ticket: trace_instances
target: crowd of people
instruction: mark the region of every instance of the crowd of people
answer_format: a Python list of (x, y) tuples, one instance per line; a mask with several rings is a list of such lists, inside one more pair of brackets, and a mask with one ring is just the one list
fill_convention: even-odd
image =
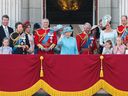
[(121, 18), (121, 25), (119, 25), (116, 29), (112, 29), (111, 24), (111, 16), (107, 15), (102, 18), (99, 22), (99, 25), (97, 25), (91, 26), (91, 24), (87, 22), (83, 25), (83, 30), (75, 36), (72, 35), (74, 31), (72, 26), (70, 25), (63, 25), (59, 24), (53, 27), (50, 27), (49, 20), (45, 18), (41, 20), (42, 25), (41, 26), (37, 23), (35, 23), (33, 27), (33, 31), (31, 31), (31, 27), (32, 27), (29, 21), (23, 22), (17, 22), (15, 25), (15, 31), (10, 27), (8, 26), (9, 20), (9, 19), (8, 15), (3, 15), (2, 18), (2, 24), (0, 27), (0, 54), (38, 54), (42, 55), (47, 54), (56, 54), (69, 55), (88, 54), (128, 54), (128, 17), (124, 14)]

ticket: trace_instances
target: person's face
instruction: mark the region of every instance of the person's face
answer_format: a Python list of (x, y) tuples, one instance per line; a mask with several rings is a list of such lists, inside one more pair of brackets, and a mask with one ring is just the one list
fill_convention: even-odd
[(106, 29), (111, 27), (110, 22), (107, 22)]
[(57, 31), (61, 33), (63, 30), (64, 29), (59, 29), (61, 30)]
[(57, 35), (61, 35), (61, 34), (63, 31), (63, 29), (61, 29), (57, 31)]
[(84, 31), (88, 33), (90, 32), (91, 28), (89, 26), (85, 25), (84, 26)]
[(28, 26), (25, 30), (25, 32), (30, 33), (30, 28), (32, 27)]
[(121, 19), (122, 25), (127, 25), (127, 21), (126, 17), (122, 17)]
[(105, 44), (106, 49), (107, 48), (111, 48), (111, 46), (107, 41)]
[(42, 27), (44, 28), (48, 28), (49, 26), (49, 21), (47, 20), (42, 20)]
[(66, 32), (65, 35), (66, 37), (70, 37), (72, 33), (73, 32)]
[(17, 32), (22, 33), (23, 31), (23, 25), (21, 24), (20, 23), (17, 27)]
[(121, 45), (122, 43), (122, 42), (121, 38), (118, 38), (116, 39), (117, 45)]
[(9, 40), (4, 40), (3, 43), (4, 46), (8, 46), (9, 44)]
[(91, 33), (91, 34), (95, 35), (96, 33), (96, 28), (92, 30)]
[(100, 21), (99, 24), (100, 28), (103, 28), (102, 23), (102, 21)]
[(4, 26), (8, 26), (9, 20), (8, 18), (3, 17), (2, 22), (2, 23)]

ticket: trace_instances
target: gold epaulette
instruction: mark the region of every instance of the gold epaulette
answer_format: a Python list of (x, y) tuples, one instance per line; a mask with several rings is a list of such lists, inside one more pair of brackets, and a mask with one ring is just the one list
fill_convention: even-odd
[(15, 39), (12, 37), (14, 33), (18, 33), (16, 32), (14, 32), (10, 34), (10, 38), (13, 42), (13, 44), (14, 46), (19, 39), (20, 37), (20, 35), (15, 38)]
[(83, 40), (86, 40), (88, 38), (88, 34), (86, 33), (85, 32), (86, 36), (83, 38), (81, 37), (81, 33), (77, 35)]
[(43, 34), (39, 34), (39, 32), (37, 31), (42, 30), (40, 29), (42, 28), (38, 29), (35, 31), (37, 35), (39, 38), (39, 42), (46, 36), (46, 32)]
[(43, 28), (39, 28), (34, 31), (42, 30), (41, 29)]
[(15, 38), (15, 39), (12, 37), (14, 33), (18, 33), (16, 32), (14, 32), (10, 34), (10, 37), (12, 41), (17, 41), (19, 39), (20, 35)]
[(126, 27), (121, 30), (120, 31), (118, 27), (120, 26), (118, 26), (116, 30), (117, 30), (118, 33), (123, 33), (125, 31)]
[(41, 34), (40, 35), (38, 31), (42, 28), (38, 29), (35, 31), (38, 36), (43, 38), (46, 34), (47, 33)]

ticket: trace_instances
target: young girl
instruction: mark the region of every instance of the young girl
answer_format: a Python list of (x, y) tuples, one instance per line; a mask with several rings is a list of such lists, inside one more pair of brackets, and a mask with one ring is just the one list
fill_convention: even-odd
[(12, 49), (13, 48), (9, 47), (9, 39), (8, 38), (4, 38), (2, 44), (4, 45), (0, 47), (0, 54), (12, 54)]
[(125, 52), (126, 46), (124, 45), (122, 40), (121, 37), (117, 37), (116, 41), (116, 45), (113, 49), (113, 53), (116, 54), (125, 54)]
[(104, 46), (102, 54), (112, 54), (112, 44), (111, 40), (107, 40), (105, 43), (105, 46)]

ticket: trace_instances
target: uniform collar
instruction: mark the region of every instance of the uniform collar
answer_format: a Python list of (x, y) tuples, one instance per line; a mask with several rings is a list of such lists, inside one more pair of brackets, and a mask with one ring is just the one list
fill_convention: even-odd
[(41, 28), (44, 30), (49, 30), (51, 28)]

